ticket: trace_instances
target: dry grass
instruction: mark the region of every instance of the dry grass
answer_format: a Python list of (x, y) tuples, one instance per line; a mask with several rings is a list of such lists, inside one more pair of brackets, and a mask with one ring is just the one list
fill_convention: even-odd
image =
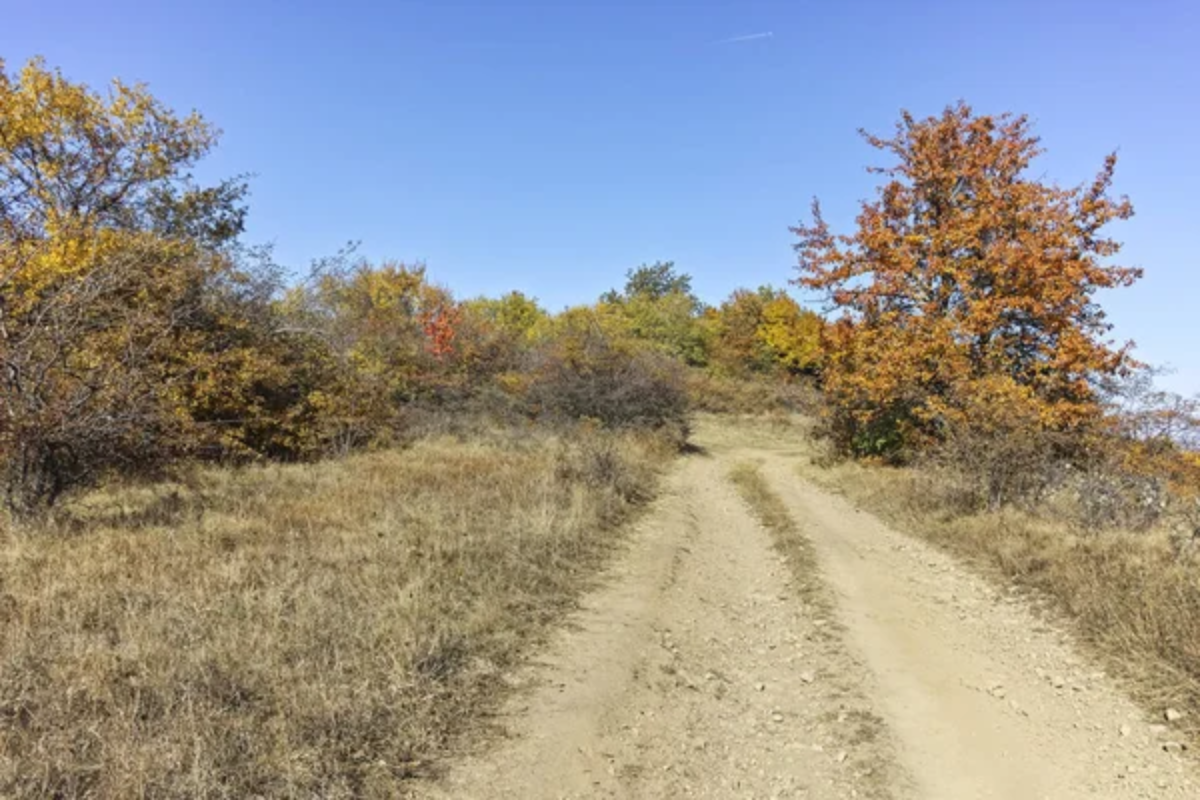
[(291, 797), (392, 797), (402, 792), (406, 779), (436, 771), (439, 757), (463, 735), (479, 727), (503, 690), (502, 676), (573, 602), (619, 536), (614, 529), (649, 492), (670, 451), (652, 438), (586, 433), (566, 437), (529, 432), (472, 442), (444, 438), (318, 465), (199, 471), (184, 484), (110, 489), (78, 500), (52, 530), (0, 531), (0, 797), (202, 798)]
[(820, 395), (809, 379), (797, 379), (791, 382), (776, 378), (738, 379), (718, 376), (702, 370), (690, 370), (686, 378), (689, 407), (694, 411), (703, 413), (760, 415), (764, 414), (787, 415), (795, 413), (814, 413), (820, 404)]
[(1091, 532), (1066, 522), (1065, 510), (1050, 503), (1034, 511), (1010, 509), (997, 513), (965, 513), (955, 499), (954, 477), (925, 472), (841, 463), (802, 467), (804, 476), (841, 492), (905, 530), (929, 540), (981, 568), (984, 573), (1032, 591), (1036, 599), (1045, 600), (1068, 621), (1080, 640), (1118, 674), (1147, 709), (1159, 715), (1168, 706), (1191, 712), (1183, 722), (1194, 738), (1200, 734), (1200, 564), (1180, 554), (1167, 529), (1138, 533), (1115, 531)]

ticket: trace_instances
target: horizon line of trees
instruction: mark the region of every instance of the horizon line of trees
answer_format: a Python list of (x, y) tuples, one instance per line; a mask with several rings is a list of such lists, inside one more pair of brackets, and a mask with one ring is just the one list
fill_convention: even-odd
[[(893, 139), (867, 137), (869, 144), (895, 157), (875, 200), (864, 204), (854, 235), (833, 236), (815, 204), (813, 222), (797, 226), (798, 286), (828, 295), (832, 318), (805, 309), (782, 288), (738, 289), (716, 307), (703, 304), (672, 261), (641, 265), (595, 303), (549, 313), (522, 292), (463, 300), (430, 280), (423, 265), (359, 260), (351, 249), (315, 263), (308, 277), (289, 282), (266, 250), (244, 244), (247, 185), (241, 177), (203, 187), (191, 171), (216, 145), (218, 132), (197, 113), (179, 117), (140, 86), (117, 82), (103, 95), (33, 60), (13, 75), (0, 63), (0, 472), (5, 504), (16, 517), (42, 513), (66, 493), (114, 474), (150, 473), (180, 460), (308, 459), (396, 441), (418, 409), (476, 411), (519, 420), (591, 419), (608, 426), (682, 427), (688, 410), (686, 369), (737, 380), (812, 381), (824, 392), (826, 429), (835, 446), (848, 455), (902, 462), (957, 442), (972, 453), (983, 443), (1011, 461), (1037, 456), (1083, 464), (1099, 442), (1121, 442), (1134, 468), (1171, 476), (1172, 485), (1197, 485), (1198, 403), (1151, 390), (1127, 348), (1111, 348), (1095, 290), (1131, 284), (1141, 272), (1107, 264), (1120, 246), (1100, 229), (1133, 213), (1128, 200), (1108, 197), (1116, 158), (1109, 158), (1094, 183), (1065, 191), (1027, 178), (1026, 168), (1040, 150), (1024, 118), (978, 116), (962, 103), (924, 121), (905, 114)], [(997, 504), (1010, 489), (1001, 485), (991, 490)]]
[(0, 61), (0, 478), (6, 507), (17, 517), (42, 513), (66, 493), (116, 474), (152, 473), (180, 460), (306, 460), (397, 440), (418, 409), (480, 410), (528, 420), (593, 419), (610, 426), (681, 426), (687, 409), (681, 366), (709, 364), (728, 373), (800, 372), (814, 368), (816, 317), (776, 289), (737, 293), (720, 309), (705, 308), (690, 291), (690, 278), (664, 262), (629, 271), (627, 285), (593, 304), (551, 314), (522, 293), (461, 301), (429, 279), (423, 264), (369, 263), (348, 251), (317, 261), (304, 280), (288, 281), (267, 250), (243, 243), (248, 185), (240, 178), (203, 186), (192, 178), (193, 169), (217, 144), (218, 132), (198, 114), (176, 115), (141, 86), (115, 81), (105, 94), (74, 82), (35, 59), (11, 75)]

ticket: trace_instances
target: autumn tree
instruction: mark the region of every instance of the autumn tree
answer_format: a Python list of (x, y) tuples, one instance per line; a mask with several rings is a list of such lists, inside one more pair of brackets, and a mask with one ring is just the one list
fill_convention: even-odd
[(1116, 380), (1109, 381), (1105, 389), (1107, 436), (1098, 439), (1102, 465), (1110, 472), (1124, 473), (1165, 481), (1175, 496), (1190, 499), (1195, 510), (1200, 511), (1196, 498), (1200, 498), (1200, 395), (1188, 397), (1156, 387), (1154, 380), (1162, 371), (1143, 366)]
[(235, 181), (204, 188), (191, 181), (190, 169), (215, 145), (217, 132), (196, 114), (180, 117), (157, 101), (144, 87), (115, 82), (105, 95), (70, 81), (35, 59), (17, 74), (9, 75), (0, 62), (0, 397), (0, 462), (7, 504), (15, 513), (30, 513), (48, 505), (69, 488), (95, 479), (106, 470), (146, 466), (175, 444), (181, 415), (172, 395), (189, 369), (183, 354), (197, 335), (206, 289), (234, 268), (224, 247), (242, 231), (244, 186)]
[(701, 319), (704, 307), (691, 289), (691, 276), (677, 272), (673, 262), (658, 262), (628, 271), (624, 291), (611, 290), (601, 297), (601, 303), (622, 316), (635, 336), (651, 344), (666, 354), (680, 359), (690, 365), (703, 365), (707, 360), (707, 343)]
[(511, 291), (498, 298), (481, 297), (462, 303), (457, 329), (457, 364), (467, 382), (478, 391), (488, 391), (494, 387), (488, 385), (497, 380), (510, 384), (515, 378), (514, 373), (519, 372), (539, 330), (546, 326), (550, 315), (533, 299), (518, 291)]
[(336, 362), (339, 378), (327, 394), (326, 420), (330, 435), (340, 449), (383, 438), (398, 427), (404, 409), (414, 402), (437, 402), (447, 395), (462, 392), (464, 377), (460, 337), (463, 311), (448, 291), (428, 281), (424, 266), (390, 262), (375, 265), (346, 252), (318, 262), (306, 282), (289, 290), (282, 302), (288, 333), (320, 341)]
[(784, 291), (763, 285), (756, 290), (737, 289), (717, 308), (706, 311), (706, 321), (710, 331), (710, 357), (712, 364), (727, 373), (736, 375), (751, 373), (812, 374), (818, 369), (821, 358), (821, 335), (824, 323), (819, 315), (802, 307)]
[(852, 235), (833, 235), (814, 200), (812, 222), (797, 226), (798, 286), (825, 293), (842, 318), (826, 332), (828, 354), (823, 378), (842, 446), (857, 453), (890, 452), (944, 436), (948, 428), (968, 420), (965, 410), (982, 385), (988, 398), (1008, 397), (1034, 403), (1039, 426), (1066, 431), (1098, 416), (1097, 379), (1130, 365), (1128, 347), (1115, 347), (1104, 338), (1110, 328), (1096, 298), (1098, 290), (1130, 285), (1141, 271), (1108, 263), (1121, 246), (1103, 232), (1110, 222), (1132, 216), (1130, 201), (1110, 195), (1116, 157), (1109, 155), (1093, 182), (1063, 189), (1031, 175), (1031, 163), (1043, 151), (1025, 116), (979, 116), (963, 103), (925, 120), (905, 112), (890, 139), (863, 133), (869, 145), (892, 156), (894, 164), (870, 170), (883, 177), (874, 200), (863, 203)]
[(706, 310), (705, 320), (710, 332), (710, 361), (713, 368), (734, 376), (766, 372), (772, 368), (774, 359), (760, 333), (765, 306), (774, 299), (777, 290), (764, 286), (757, 290), (737, 289), (717, 307)]
[(819, 369), (822, 360), (821, 337), (824, 327), (824, 320), (816, 313), (804, 308), (793, 298), (785, 293), (781, 292), (764, 306), (763, 319), (758, 334), (779, 369), (788, 374), (814, 374)]
[(281, 269), (273, 262), (269, 248), (236, 248), (227, 252), (231, 267), (207, 282), (188, 329), (176, 336), (175, 369), (187, 379), (177, 381), (171, 396), (179, 411), (188, 456), (238, 462), (265, 458), (288, 461), (314, 458), (328, 451), (328, 419), (334, 399), (344, 386), (344, 372), (328, 341), (296, 326), (284, 299), (287, 287)]
[(465, 310), (477, 319), (485, 321), (507, 338), (518, 340), (528, 339), (537, 325), (547, 318), (547, 313), (536, 300), (519, 291), (511, 291), (498, 298), (481, 297), (464, 303)]

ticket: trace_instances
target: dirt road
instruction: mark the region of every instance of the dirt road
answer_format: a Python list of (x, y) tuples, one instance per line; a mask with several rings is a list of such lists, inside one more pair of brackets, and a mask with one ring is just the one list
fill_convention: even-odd
[[(1131, 704), (1103, 674), (1073, 650), (1068, 640), (1011, 594), (998, 591), (948, 558), (800, 479), (795, 466), (806, 455), (794, 435), (708, 424), (695, 437), (703, 452), (686, 458), (672, 475), (663, 498), (642, 521), (627, 551), (542, 660), (517, 679), (529, 683), (504, 714), (509, 737), (464, 760), (429, 796), (463, 798), (936, 798), (941, 799), (1198, 798), (1200, 790), (1185, 754), (1177, 753), (1169, 731)], [(727, 477), (734, 464), (754, 462), (817, 552), (819, 569), (814, 575), (780, 554)], [(820, 581), (835, 609), (806, 603), (798, 584)]]

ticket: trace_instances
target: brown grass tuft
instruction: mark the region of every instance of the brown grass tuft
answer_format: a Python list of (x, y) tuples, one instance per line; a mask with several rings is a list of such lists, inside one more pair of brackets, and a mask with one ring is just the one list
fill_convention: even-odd
[(437, 770), (439, 757), (465, 733), (478, 728), (503, 689), (502, 675), (573, 602), (619, 536), (612, 528), (651, 493), (656, 473), (670, 452), (651, 438), (587, 432), (567, 436), (527, 431), (474, 443), (445, 438), (419, 442), (407, 450), (362, 455), (323, 464), (198, 471), (183, 484), (118, 488), (80, 498), (50, 530), (0, 530), (0, 797), (391, 797), (408, 778)]

